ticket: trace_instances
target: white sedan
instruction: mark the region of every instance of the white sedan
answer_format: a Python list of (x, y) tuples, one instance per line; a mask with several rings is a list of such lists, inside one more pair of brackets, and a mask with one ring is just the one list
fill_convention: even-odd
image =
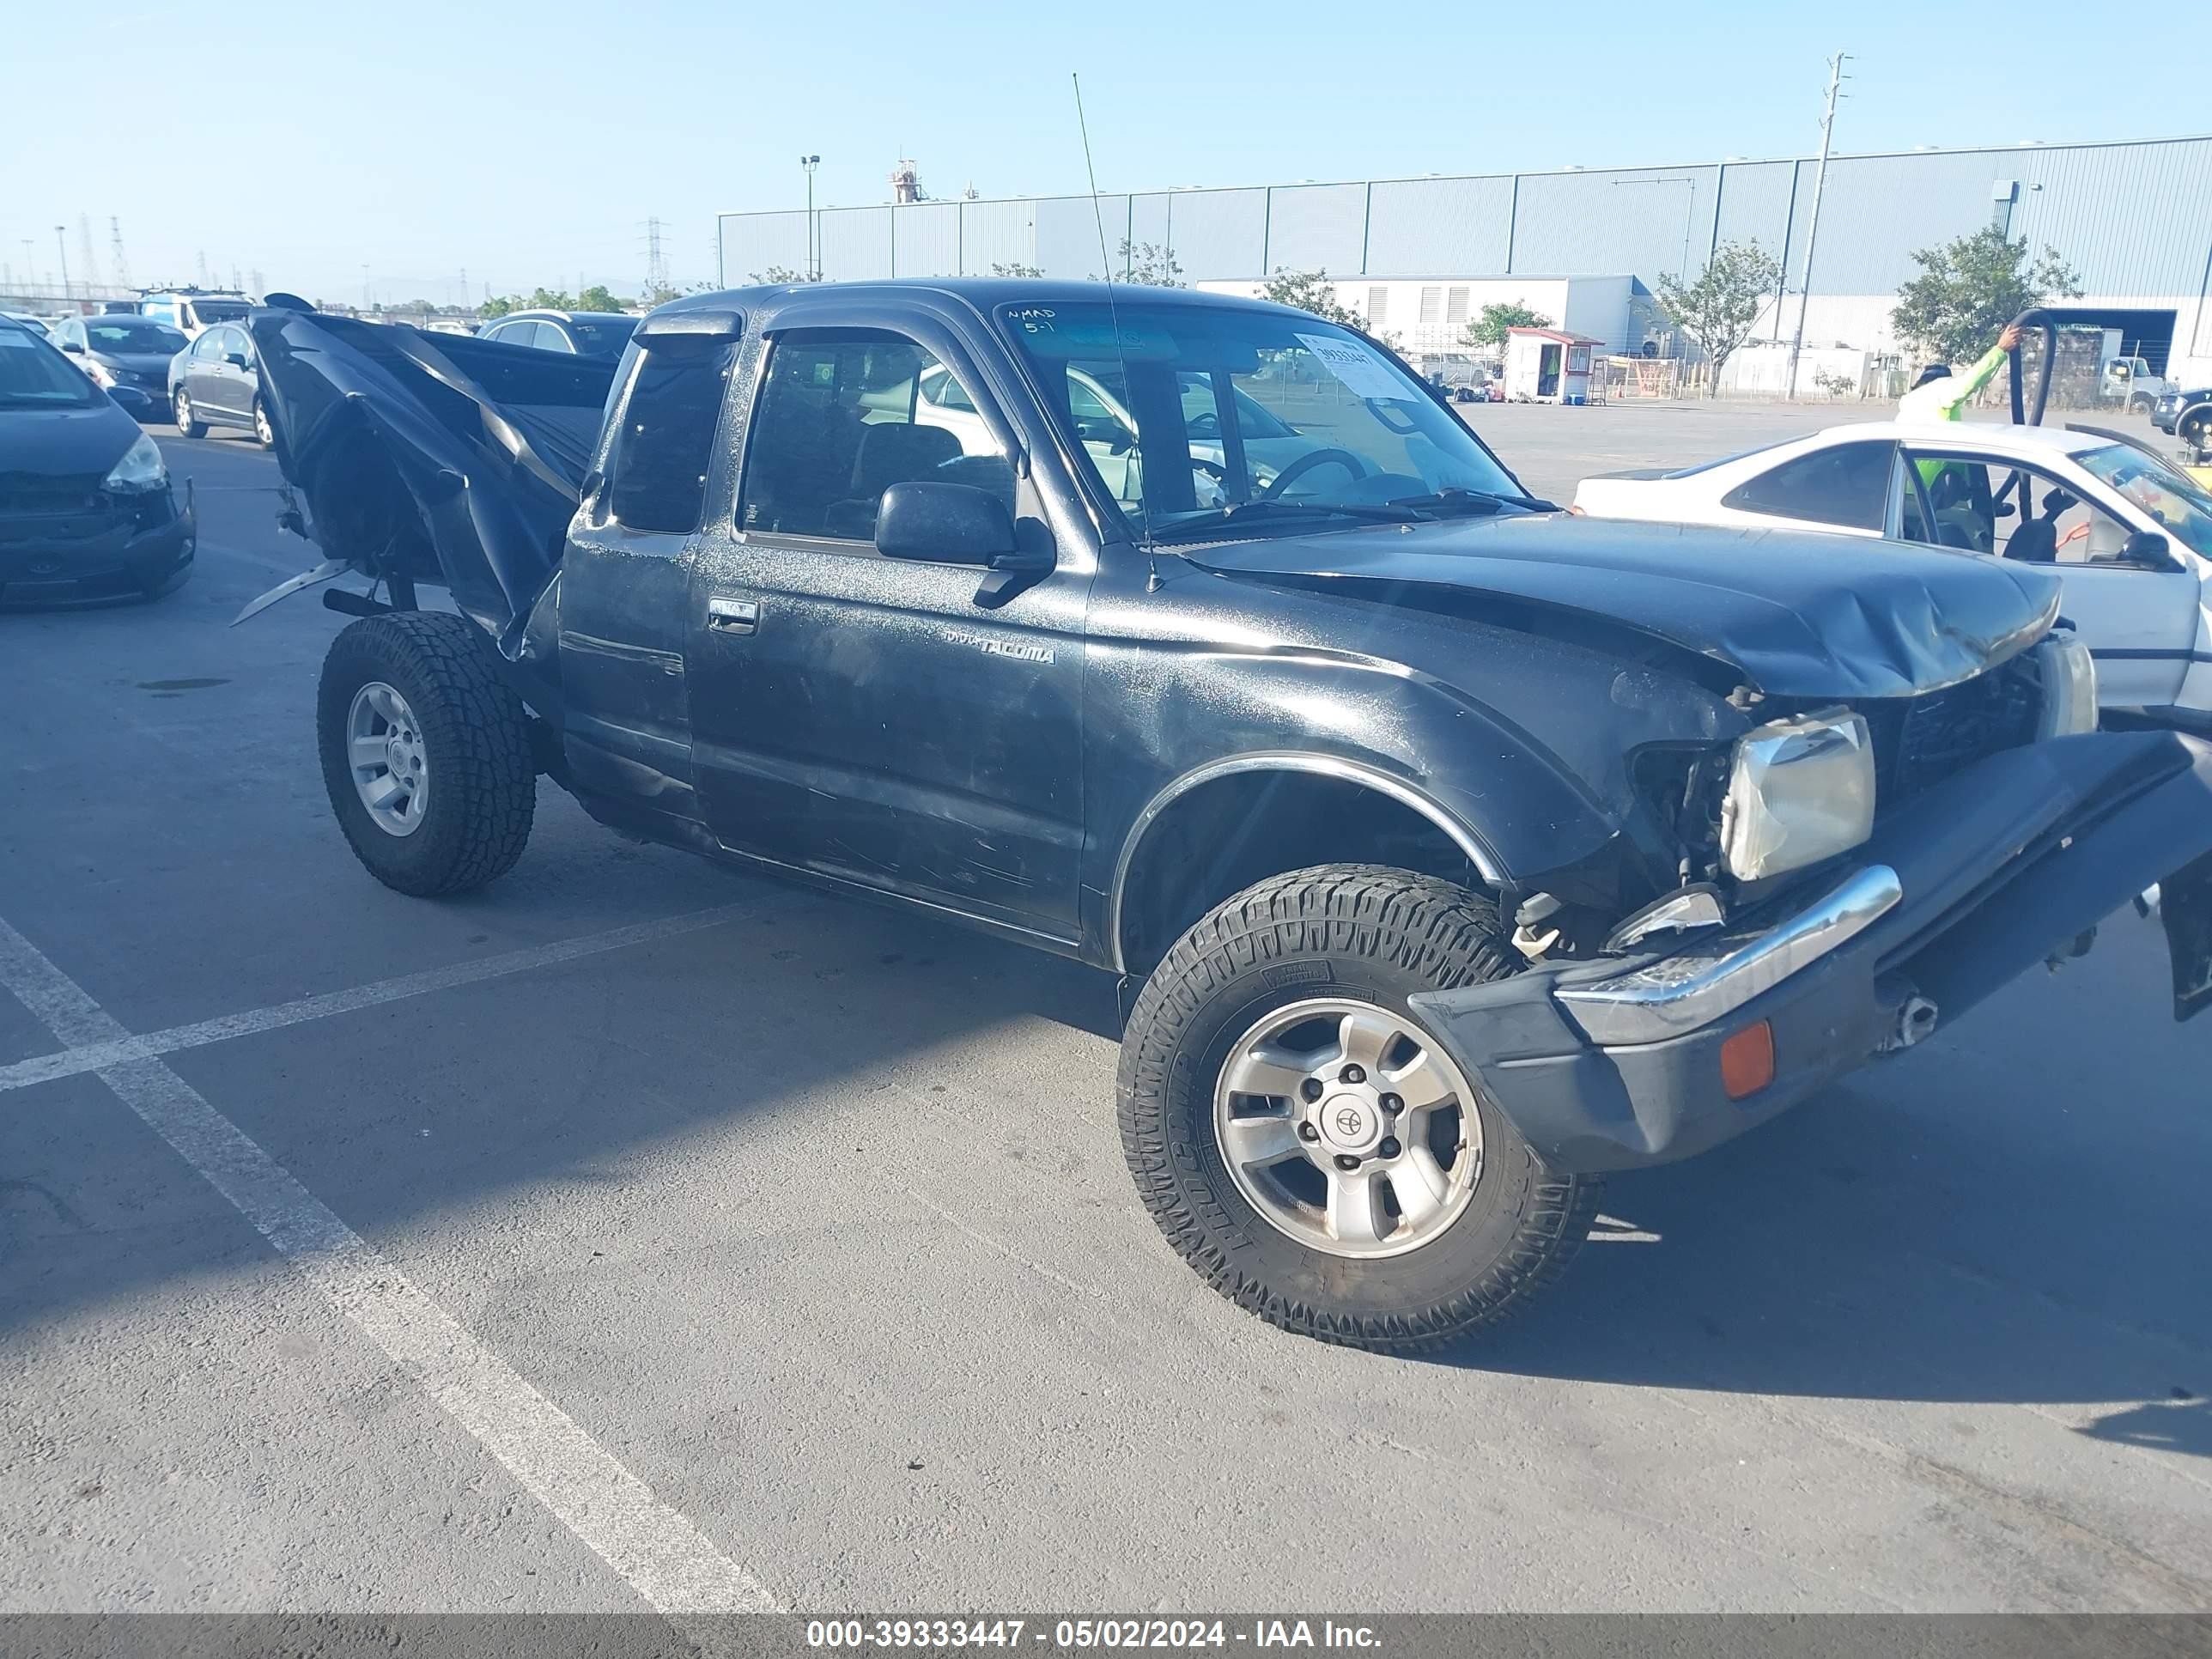
[(2103, 707), (2149, 710), (2195, 725), (2212, 720), (2212, 495), (2154, 453), (2117, 434), (2085, 429), (1972, 423), (1856, 423), (1698, 466), (1594, 476), (1579, 485), (1571, 510), (1587, 516), (1708, 526), (1767, 526), (1930, 543), (1963, 553), (2048, 564), (2063, 582), (2063, 608), (2096, 659)]

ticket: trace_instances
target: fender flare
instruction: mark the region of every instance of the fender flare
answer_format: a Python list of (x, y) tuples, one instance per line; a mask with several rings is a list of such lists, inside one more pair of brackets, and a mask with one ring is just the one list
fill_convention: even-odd
[(1117, 856), (1108, 908), (1107, 925), (1112, 968), (1118, 974), (1127, 973), (1122, 946), (1123, 906), (1128, 876), (1144, 838), (1162, 813), (1177, 799), (1196, 788), (1225, 776), (1263, 771), (1292, 772), (1328, 777), (1371, 789), (1420, 815), (1444, 834), (1491, 887), (1502, 890), (1511, 884), (1496, 852), (1475, 829), (1453, 815), (1432, 798), (1404, 780), (1370, 765), (1332, 756), (1297, 751), (1260, 751), (1214, 760), (1182, 773), (1158, 791), (1133, 820)]

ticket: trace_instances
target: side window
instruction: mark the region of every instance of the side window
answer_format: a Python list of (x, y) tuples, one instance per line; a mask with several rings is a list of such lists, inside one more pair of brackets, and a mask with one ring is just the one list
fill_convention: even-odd
[(536, 325), (534, 343), (538, 348), (568, 354), (574, 355), (575, 349), (566, 331), (555, 324), (540, 320)]
[(621, 427), (615, 435), (608, 465), (607, 512), (613, 520), (631, 529), (687, 533), (699, 526), (714, 436), (736, 347), (727, 343), (703, 350), (680, 342), (642, 353)]
[[(2014, 466), (2001, 458), (1923, 454), (1913, 457), (1932, 507), (1942, 544), (2031, 563), (2120, 565), (2130, 529), (2111, 513), (2084, 500), (2071, 487), (2042, 471)], [(1917, 532), (1919, 517), (1908, 491), (1907, 533)]]
[(532, 319), (516, 322), (504, 322), (495, 325), (485, 332), (484, 338), (508, 345), (526, 347), (534, 344), (537, 325)]
[[(881, 494), (894, 483), (927, 481), (965, 483), (989, 489), (1013, 507), (1013, 475), (1004, 450), (981, 412), (972, 392), (929, 352), (904, 336), (873, 330), (811, 330), (783, 334), (772, 340), (763, 384), (751, 416), (738, 519), (742, 530), (871, 542)], [(950, 383), (935, 397), (924, 396), (924, 386), (942, 374)]]
[(1753, 477), (1723, 496), (1723, 506), (1737, 510), (1878, 532), (1885, 521), (1893, 446), (1885, 441), (1863, 441), (1839, 445), (1797, 457)]

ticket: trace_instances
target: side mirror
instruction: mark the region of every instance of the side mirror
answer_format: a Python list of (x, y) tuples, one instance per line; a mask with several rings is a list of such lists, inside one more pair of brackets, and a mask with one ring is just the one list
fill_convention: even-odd
[(2174, 555), (2166, 537), (2154, 532), (2139, 531), (2130, 534), (2122, 546), (2117, 562), (2151, 570), (2171, 573), (2182, 570), (2183, 567)]
[(244, 355), (237, 353), (226, 353), (223, 359), (226, 364), (234, 368), (244, 369), (248, 367), (247, 360)]
[(82, 344), (74, 341), (65, 341), (61, 343), (61, 349), (65, 352), (78, 355), (84, 355), (87, 348)]
[(875, 545), (884, 557), (992, 567), (1002, 559), (1018, 557), (1015, 526), (1006, 506), (995, 495), (975, 486), (957, 483), (910, 481), (891, 483), (881, 495), (876, 524)]

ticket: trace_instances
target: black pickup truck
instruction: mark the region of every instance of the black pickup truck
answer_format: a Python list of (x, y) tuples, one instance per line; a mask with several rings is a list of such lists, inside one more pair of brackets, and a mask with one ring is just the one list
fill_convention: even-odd
[(491, 882), (523, 854), (541, 773), (616, 830), (960, 921), (1122, 976), (1120, 1128), (1139, 1192), (1172, 1245), (1224, 1296), (1286, 1328), (1383, 1350), (1431, 1348), (1504, 1316), (1559, 1273), (1588, 1231), (1604, 1173), (1692, 1155), (1763, 1121), (1875, 1056), (1906, 1048), (2158, 884), (2181, 1017), (2212, 996), (2212, 747), (2167, 732), (2096, 733), (2094, 668), (2058, 619), (2058, 586), (2039, 571), (1882, 543), (1589, 521), (1540, 501), (1388, 349), (1302, 312), (1224, 297), (1072, 283), (921, 282), (745, 289), (678, 301), (647, 316), (617, 366), (278, 308), (252, 317), (294, 522), (328, 556), (307, 580), (358, 571), (319, 684), (320, 757), (334, 811), (361, 862), (389, 886), (431, 898)]

